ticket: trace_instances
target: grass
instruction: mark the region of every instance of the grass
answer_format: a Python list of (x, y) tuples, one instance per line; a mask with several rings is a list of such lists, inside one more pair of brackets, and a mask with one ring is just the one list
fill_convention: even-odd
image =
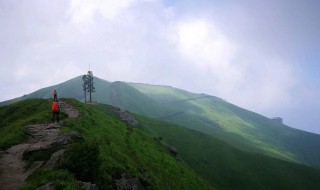
[(51, 112), (51, 103), (49, 100), (35, 99), (31, 99), (24, 101), (15, 103), (11, 105), (5, 106), (1, 106), (0, 109), (0, 149), (4, 150), (8, 148), (13, 145), (18, 144), (24, 141), (27, 136), (25, 126), (29, 124), (41, 123), (49, 121), (52, 117)]
[[(156, 142), (153, 138), (141, 132), (140, 129), (133, 128), (122, 122), (111, 106), (102, 105), (87, 105), (73, 99), (65, 99), (65, 101), (72, 105), (81, 112), (81, 116), (76, 119), (71, 119), (64, 116), (63, 127), (61, 133), (67, 133), (73, 131), (79, 132), (85, 141), (72, 144), (66, 149), (64, 157), (58, 165), (52, 169), (37, 169), (27, 180), (23, 190), (35, 189), (40, 186), (51, 183), (58, 189), (78, 189), (78, 180), (94, 183), (98, 185), (100, 189), (115, 189), (115, 180), (120, 179), (123, 174), (139, 179), (146, 189), (214, 189), (209, 183), (192, 170), (185, 164), (178, 161), (173, 155), (169, 154), (166, 147)], [(1, 146), (5, 149), (15, 144), (23, 142), (27, 137), (26, 132), (23, 126), (30, 124), (46, 122), (50, 121), (52, 116), (50, 111), (51, 105), (51, 100), (35, 99), (31, 99), (5, 106), (0, 107), (1, 123)], [(44, 152), (40, 152), (32, 155), (28, 158), (29, 164), (33, 161), (46, 160), (50, 157)], [(18, 133), (11, 134), (13, 130), (20, 131), (22, 135)]]
[[(174, 113), (181, 113), (174, 116), (163, 112), (164, 116), (169, 115), (169, 117), (157, 117), (167, 121), (172, 122), (178, 125), (202, 132), (222, 140), (240, 149), (270, 156), (281, 159), (313, 166), (320, 168), (320, 152), (315, 150), (319, 148), (320, 144), (320, 136), (291, 128), (282, 124), (277, 123), (265, 117), (250, 111), (241, 108), (231, 104), (219, 98), (202, 94), (197, 94), (188, 92), (171, 87), (163, 86), (140, 84), (130, 84), (145, 95), (157, 102), (163, 103), (169, 109)], [(143, 113), (137, 112), (137, 114), (144, 115)]]
[[(137, 116), (141, 125), (137, 128), (133, 128), (122, 122), (111, 106), (103, 105), (86, 105), (70, 98), (66, 100), (81, 112), (81, 117), (74, 119), (64, 118), (62, 134), (77, 130), (83, 137), (85, 141), (73, 144), (66, 150), (64, 159), (53, 169), (39, 169), (28, 178), (26, 184), (22, 189), (35, 189), (40, 186), (51, 182), (59, 189), (78, 189), (77, 180), (94, 182), (102, 189), (115, 189), (115, 180), (121, 178), (121, 174), (126, 174), (139, 179), (147, 189), (213, 189), (212, 185), (218, 189), (289, 189), (297, 190), (308, 189), (320, 189), (320, 171), (313, 168), (276, 159), (266, 156), (239, 150), (209, 135), (170, 123), (152, 119), (141, 116)], [(24, 101), (0, 108), (1, 124), (2, 146), (5, 147), (22, 142), (26, 137), (23, 125), (45, 122), (51, 119), (50, 107), (52, 102), (48, 100), (33, 99)], [(42, 152), (29, 157), (30, 162), (49, 158)], [(166, 147), (173, 146), (178, 149), (178, 157), (169, 154)], [(11, 134), (10, 127), (22, 133)], [(3, 140), (7, 136), (13, 137)], [(17, 139), (13, 143), (11, 139)]]
[(195, 173), (190, 170), (187, 166), (179, 162), (167, 152), (166, 148), (156, 143), (153, 138), (142, 134), (137, 128), (133, 128), (120, 121), (117, 115), (113, 112), (112, 108), (105, 105), (91, 106), (85, 105), (71, 100), (71, 103), (81, 111), (82, 117), (76, 120), (69, 119), (65, 121), (66, 130), (74, 130), (80, 132), (83, 136), (86, 142), (95, 144), (99, 150), (99, 165), (97, 169), (99, 175), (95, 177), (93, 182), (98, 184), (103, 188), (107, 188), (113, 185), (113, 180), (119, 178), (122, 173), (126, 173), (133, 177), (139, 178), (144, 184), (147, 189), (213, 189), (210, 185)]
[(79, 187), (77, 181), (72, 174), (67, 171), (63, 170), (40, 169), (38, 169), (29, 176), (26, 182), (28, 182), (20, 189), (23, 190), (33, 190), (43, 185), (50, 184), (54, 184), (57, 190), (62, 190), (62, 189), (66, 190), (70, 190), (79, 189)]
[[(240, 149), (267, 155), (320, 168), (320, 151), (313, 151), (319, 148), (320, 144), (320, 136), (291, 128), (282, 124), (278, 124), (263, 116), (238, 107), (227, 102), (219, 98), (202, 94), (192, 93), (171, 87), (163, 86), (117, 82), (110, 83), (95, 77), (95, 83), (97, 91), (93, 95), (94, 99), (102, 103), (112, 104), (138, 114), (169, 121), (181, 126), (199, 131), (220, 139)], [(72, 97), (83, 101), (83, 92), (80, 86), (82, 82), (81, 76), (75, 78), (55, 86), (45, 88), (15, 100), (16, 101), (27, 98), (50, 98), (52, 89), (58, 89), (58, 97)], [(20, 133), (20, 138), (24, 135), (19, 131), (10, 131), (13, 133)], [(11, 101), (1, 103), (5, 104)], [(115, 102), (114, 96), (117, 97)]]
[(139, 118), (140, 125), (140, 129), (147, 134), (157, 138), (161, 137), (166, 145), (176, 147), (181, 158), (191, 167), (219, 189), (291, 189), (301, 190), (304, 189), (316, 189), (320, 188), (320, 170), (306, 166), (297, 164), (250, 152), (242, 151), (231, 146), (213, 137), (200, 132), (184, 128), (170, 123), (152, 119), (141, 116), (135, 116)]

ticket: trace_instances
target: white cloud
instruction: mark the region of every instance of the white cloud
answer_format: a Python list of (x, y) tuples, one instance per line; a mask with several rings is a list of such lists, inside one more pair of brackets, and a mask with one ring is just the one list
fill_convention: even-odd
[(216, 95), (225, 97), (236, 89), (244, 82), (245, 76), (244, 77), (245, 71), (244, 70), (245, 64), (237, 62), (235, 59), (238, 54), (238, 45), (236, 44), (227, 36), (211, 21), (203, 19), (193, 19), (195, 20), (181, 21), (177, 24), (177, 40), (179, 51), (186, 64), (190, 64), (198, 71), (200, 75), (203, 74), (203, 81), (209, 81), (205, 84), (206, 88), (211, 88), (211, 94), (213, 91)]
[[(291, 93), (292, 89), (296, 86), (296, 79), (295, 75), (294, 70), (289, 64), (281, 60), (274, 60), (265, 58), (267, 59), (258, 63), (252, 64), (247, 72), (246, 76), (247, 76), (245, 84), (237, 89), (237, 96), (233, 96), (233, 100), (239, 105), (243, 106), (249, 109), (261, 112), (266, 112), (266, 110), (275, 110), (280, 108), (285, 107), (293, 106), (295, 97)], [(252, 70), (252, 73), (248, 72)]]
[(248, 48), (248, 45), (237, 43), (219, 29), (212, 20), (200, 19), (187, 20), (179, 21), (176, 27), (176, 37), (175, 41), (184, 62), (190, 65), (194, 68), (192, 75), (195, 80), (200, 80), (193, 85), (199, 85), (201, 89), (206, 89), (206, 92), (226, 99), (236, 104), (249, 109), (262, 112), (266, 112), (266, 110), (275, 109), (286, 106), (292, 106), (295, 97), (292, 96), (291, 91), (296, 85), (296, 76), (293, 67), (279, 57), (272, 57)]
[(179, 22), (177, 27), (179, 48), (180, 48), (182, 54), (190, 59), (194, 59), (194, 63), (201, 67), (207, 67), (211, 69), (215, 69), (228, 68), (231, 63), (237, 48), (235, 44), (230, 41), (216, 26), (209, 21), (201, 19), (195, 19), (197, 20), (185, 21)]
[(99, 14), (103, 16), (104, 18), (108, 19), (112, 19), (115, 17), (132, 4), (135, 0), (106, 0), (108, 1), (102, 0), (71, 0), (71, 8), (70, 12), (72, 21), (76, 23), (81, 23), (92, 22), (93, 18), (95, 14)]

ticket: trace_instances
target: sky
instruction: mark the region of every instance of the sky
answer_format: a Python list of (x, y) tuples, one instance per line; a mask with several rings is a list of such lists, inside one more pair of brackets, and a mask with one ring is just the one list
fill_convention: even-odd
[(67, 80), (86, 73), (90, 67), (95, 76), (110, 81), (120, 81), (167, 85), (197, 93), (204, 93), (217, 96), (229, 102), (268, 117), (282, 117), (286, 125), (303, 130), (320, 134), (320, 62), (320, 1), (316, 0), (246, 0), (242, 1), (234, 0), (118, 0), (31, 0), (27, 1), (11, 0), (0, 0), (0, 62), (1, 70), (0, 101), (11, 99)]

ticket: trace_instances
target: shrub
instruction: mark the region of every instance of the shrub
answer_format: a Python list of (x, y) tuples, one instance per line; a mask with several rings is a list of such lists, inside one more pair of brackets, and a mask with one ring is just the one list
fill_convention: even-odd
[(75, 175), (75, 176), (78, 180), (85, 181), (96, 182), (96, 180), (98, 176), (99, 166), (100, 166), (98, 156), (99, 158), (99, 147), (97, 143), (93, 142), (86, 142), (82, 143), (75, 143), (70, 146), (65, 152), (65, 156), (61, 162), (60, 161), (59, 167), (63, 169), (66, 169)]

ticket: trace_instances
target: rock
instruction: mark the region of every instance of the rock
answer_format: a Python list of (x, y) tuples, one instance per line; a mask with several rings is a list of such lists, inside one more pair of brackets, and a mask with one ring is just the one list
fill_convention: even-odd
[(171, 145), (168, 149), (171, 154), (175, 156), (177, 156), (178, 152), (176, 147), (172, 146)]
[(24, 159), (28, 159), (33, 153), (38, 152), (44, 151), (53, 152), (66, 148), (67, 145), (72, 142), (76, 142), (81, 141), (83, 140), (80, 134), (76, 132), (72, 132), (61, 136), (58, 136), (54, 139), (52, 139), (47, 141), (43, 141), (30, 145), (30, 147), (28, 149), (23, 152), (23, 157)]
[(55, 185), (54, 187), (53, 183), (48, 183), (48, 184), (41, 186), (38, 188), (36, 189), (39, 190), (56, 190)]
[(60, 150), (52, 154), (50, 160), (47, 161), (45, 165), (45, 167), (49, 168), (53, 168), (56, 164), (59, 160), (60, 161), (64, 154), (65, 150), (66, 149), (61, 149), (63, 150)]
[(66, 103), (61, 101), (60, 104), (63, 111), (67, 113), (69, 118), (75, 118), (79, 117), (80, 114), (78, 110), (74, 108), (70, 105)]
[(75, 132), (71, 132), (71, 133), (66, 134), (59, 137), (52, 145), (52, 146), (57, 148), (58, 149), (65, 148), (66, 146), (67, 145), (72, 142), (79, 142), (83, 141), (83, 139), (79, 133)]
[(26, 172), (24, 172), (23, 176), (24, 180), (28, 178), (28, 176), (29, 176), (37, 169), (43, 166), (44, 162), (45, 161), (36, 161), (34, 162), (33, 162)]
[(125, 175), (127, 174), (122, 174), (122, 179), (116, 180), (115, 179), (117, 190), (144, 190), (144, 188), (142, 184), (138, 178), (129, 178), (129, 177)]
[(126, 122), (129, 125), (135, 127), (139, 125), (139, 123), (130, 113), (125, 110), (121, 109), (117, 110), (117, 111), (122, 121)]
[[(28, 137), (24, 143), (15, 145), (4, 151), (0, 151), (0, 189), (20, 189), (22, 186), (26, 178), (36, 169), (43, 166), (45, 162), (44, 160), (33, 162), (26, 172), (25, 169), (25, 163), (24, 159), (28, 159), (33, 155), (34, 159), (29, 159), (29, 161), (36, 159), (36, 160), (49, 158), (50, 155), (51, 159), (46, 163), (47, 167), (53, 167), (63, 155), (63, 149), (70, 143), (76, 141), (83, 141), (79, 133), (71, 133), (60, 136), (59, 133), (61, 127), (61, 123), (51, 123), (45, 122), (26, 126)], [(73, 107), (67, 103), (61, 102), (63, 106), (62, 110), (68, 114), (69, 118), (74, 118), (78, 117), (80, 113)], [(49, 183), (36, 189), (45, 190), (52, 190), (56, 189), (53, 183)], [(41, 154), (32, 155), (35, 153), (39, 153)], [(53, 100), (49, 100), (50, 104)], [(55, 154), (51, 156), (51, 152)]]
[(85, 182), (79, 181), (78, 184), (79, 184), (79, 188), (82, 190), (97, 190), (98, 189), (96, 185), (89, 182)]

